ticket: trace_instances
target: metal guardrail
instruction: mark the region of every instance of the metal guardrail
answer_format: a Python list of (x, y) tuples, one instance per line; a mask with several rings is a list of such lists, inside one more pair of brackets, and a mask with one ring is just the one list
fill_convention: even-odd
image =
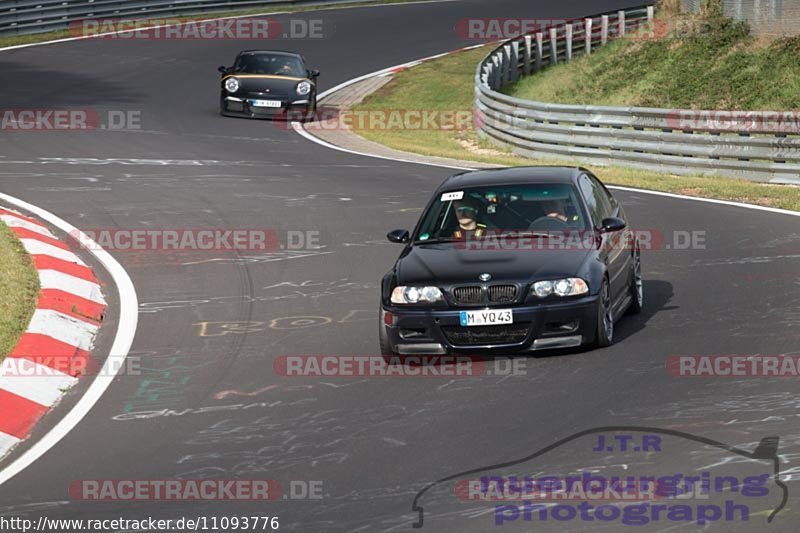
[[(0, 36), (7, 35), (33, 34), (68, 29), (70, 24), (89, 19), (139, 19), (242, 10), (254, 8), (299, 5), (328, 5), (346, 3), (354, 0), (0, 0)], [(377, 0), (358, 0), (368, 2)]]
[(644, 25), (653, 20), (653, 6), (644, 6), (578, 20), (504, 42), (485, 57), (478, 66), (475, 78), (475, 109), (479, 134), (523, 157), (573, 159), (601, 165), (615, 164), (681, 174), (725, 174), (761, 181), (800, 183), (800, 114), (789, 112), (736, 112), (557, 104), (518, 99), (499, 92), (505, 86), (552, 64), (570, 60), (574, 55), (586, 53), (614, 38), (653, 28)]

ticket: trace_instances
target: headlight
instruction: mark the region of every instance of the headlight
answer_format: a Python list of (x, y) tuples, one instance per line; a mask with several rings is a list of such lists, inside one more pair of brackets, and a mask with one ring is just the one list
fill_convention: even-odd
[(437, 287), (432, 286), (416, 287), (399, 286), (394, 288), (391, 295), (391, 302), (397, 304), (405, 304), (430, 303), (444, 300), (441, 290)]
[(226, 90), (230, 93), (234, 93), (238, 91), (240, 87), (239, 81), (235, 78), (231, 77), (225, 81), (225, 86)]
[(556, 280), (540, 281), (533, 283), (532, 292), (538, 297), (543, 298), (553, 294), (563, 297), (568, 296), (574, 296), (584, 294), (588, 292), (588, 285), (582, 278), (567, 278)]
[(306, 81), (301, 81), (297, 86), (297, 93), (300, 95), (307, 95), (310, 93), (312, 86), (310, 82)]

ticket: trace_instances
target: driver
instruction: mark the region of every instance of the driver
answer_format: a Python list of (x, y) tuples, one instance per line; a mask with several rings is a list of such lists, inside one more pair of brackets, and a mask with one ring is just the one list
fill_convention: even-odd
[(280, 75), (292, 75), (294, 72), (292, 65), (290, 61), (283, 61), (276, 73)]
[(567, 222), (579, 220), (578, 219), (577, 215), (569, 216), (566, 204), (563, 200), (550, 200), (543, 202), (543, 208), (547, 217), (554, 218), (566, 223)]
[(486, 225), (482, 224), (478, 222), (479, 204), (469, 198), (453, 201), (453, 207), (460, 226), (453, 232), (453, 238), (463, 238), (467, 235), (475, 237), (480, 237), (486, 232)]

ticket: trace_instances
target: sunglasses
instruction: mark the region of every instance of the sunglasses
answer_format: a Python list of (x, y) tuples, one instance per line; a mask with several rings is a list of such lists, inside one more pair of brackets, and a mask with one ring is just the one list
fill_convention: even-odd
[(477, 213), (477, 209), (467, 206), (463, 206), (465, 207), (459, 207), (455, 209), (456, 213), (459, 215), (469, 214), (476, 215)]

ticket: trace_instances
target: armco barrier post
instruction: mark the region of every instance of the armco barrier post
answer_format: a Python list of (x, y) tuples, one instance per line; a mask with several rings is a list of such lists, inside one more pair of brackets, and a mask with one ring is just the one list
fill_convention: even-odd
[(585, 55), (591, 55), (592, 37), (592, 26), (593, 20), (590, 18), (585, 18)]
[(523, 67), (524, 75), (526, 76), (530, 75), (531, 71), (531, 61), (532, 43), (532, 39), (530, 35), (526, 35), (524, 38), (523, 61), (524, 63)]
[(572, 57), (573, 35), (573, 25), (570, 23), (565, 26), (566, 38), (566, 60), (567, 62), (571, 61)]
[(625, 11), (620, 10), (618, 13), (618, 32), (617, 37), (625, 37), (625, 28), (626, 20)]
[(555, 27), (551, 27), (549, 31), (550, 37), (551, 60), (551, 64), (557, 64), (558, 60), (558, 53), (557, 30)]
[(543, 43), (543, 35), (540, 31), (535, 34), (536, 44), (536, 54), (535, 69), (538, 73), (542, 68)]
[(652, 21), (654, 17), (654, 6), (652, 5), (648, 6), (647, 7), (647, 17), (648, 21)]
[(511, 44), (511, 69), (510, 73), (512, 82), (517, 82), (519, 75), (519, 41), (513, 41)]
[(606, 46), (608, 39), (608, 31), (609, 19), (608, 15), (603, 15), (601, 18), (601, 46)]
[(503, 48), (502, 62), (503, 68), (502, 87), (508, 84), (510, 80), (511, 62), (511, 45), (504, 45)]

